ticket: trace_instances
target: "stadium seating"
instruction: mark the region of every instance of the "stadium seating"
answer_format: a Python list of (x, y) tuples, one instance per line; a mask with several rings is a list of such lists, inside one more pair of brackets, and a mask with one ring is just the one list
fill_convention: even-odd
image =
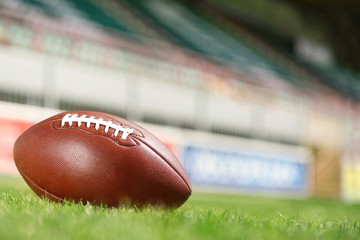
[[(223, 65), (237, 68), (246, 69), (252, 74), (258, 76), (259, 72), (273, 76), (279, 81), (290, 84), (307, 91), (312, 90), (324, 91), (324, 86), (309, 79), (300, 72), (289, 68), (284, 64), (280, 64), (276, 56), (272, 56), (262, 50), (257, 43), (251, 41), (245, 35), (240, 38), (236, 37), (217, 26), (204, 14), (198, 10), (176, 1), (165, 1), (161, 0), (153, 1), (146, 0), (126, 1), (119, 2), (107, 0), (102, 1), (98, 0), (20, 0), (25, 4), (48, 13), (65, 18), (72, 18), (91, 22), (103, 27), (129, 34), (134, 34), (163, 41), (170, 41), (190, 50), (200, 53)], [(311, 67), (315, 75), (323, 79), (330, 86), (340, 91), (356, 97), (358, 92), (357, 76), (342, 68), (322, 69)], [(49, 51), (54, 53), (67, 52), (68, 40), (55, 36), (47, 36), (45, 40), (45, 48)], [(11, 32), (12, 40), (23, 46), (27, 46), (31, 37), (31, 32), (15, 27)], [(349, 81), (343, 81), (345, 77)]]
[(328, 85), (349, 96), (357, 100), (360, 100), (360, 85), (359, 80), (360, 78), (360, 74), (354, 72), (344, 67), (337, 65), (326, 68), (307, 64), (303, 63), (308, 67), (316, 74), (320, 76)]
[(107, 13), (102, 10), (102, 9), (92, 2), (87, 0), (66, 0), (70, 3), (76, 8), (84, 12), (88, 19), (105, 27), (114, 29), (119, 30), (125, 32), (130, 32), (130, 30), (116, 19), (111, 16)]
[(49, 5), (40, 0), (21, 0), (25, 3), (32, 6), (40, 9), (46, 12), (55, 14), (57, 13), (56, 9), (55, 9)]
[(128, 33), (132, 32), (124, 25), (115, 18), (106, 12), (101, 8), (91, 1), (85, 0), (53, 0), (49, 1), (39, 0), (21, 0), (26, 4), (33, 7), (37, 8), (47, 13), (62, 17), (81, 17), (103, 27), (112, 29)]
[[(31, 8), (56, 15), (56, 18), (45, 16), (50, 19), (62, 18), (67, 19), (74, 18), (85, 22), (84, 29), (92, 29), (89, 23), (96, 23), (92, 27), (101, 32), (104, 28), (122, 31), (122, 35), (116, 35), (116, 31), (109, 33), (115, 37), (136, 34), (164, 41), (170, 40), (183, 46), (183, 51), (201, 57), (210, 58), (219, 65), (236, 71), (249, 77), (253, 83), (266, 89), (269, 87), (284, 94), (293, 94), (290, 89), (294, 88), (303, 92), (312, 92), (316, 91), (324, 93), (324, 86), (307, 78), (300, 72), (286, 66), (286, 62), (279, 63), (276, 56), (272, 57), (259, 46), (257, 42), (251, 42), (245, 34), (242, 39), (235, 36), (218, 26), (195, 9), (179, 2), (159, 0), (155, 1), (144, 0), (116, 2), (108, 0), (82, 0), (78, 1), (72, 0), (16, 0)], [(67, 36), (55, 31), (45, 31), (35, 38), (41, 39), (41, 45), (34, 40), (34, 30), (24, 25), (7, 26), (7, 37), (9, 41), (19, 46), (37, 48), (53, 54), (72, 57), (89, 62), (106, 65), (105, 57), (108, 52), (112, 52), (112, 56), (117, 56), (111, 64), (120, 69), (127, 65), (129, 71), (140, 71), (151, 77), (173, 81), (180, 78), (172, 77), (174, 70), (170, 69), (162, 63), (158, 63), (155, 58), (142, 57), (136, 54), (103, 45), (103, 43), (84, 39), (77, 41), (71, 35)], [(357, 76), (345, 70), (334, 69), (327, 71), (321, 69), (317, 70), (329, 81), (329, 85), (346, 92), (351, 92), (354, 96), (359, 91), (355, 80)], [(210, 86), (204, 87), (227, 97), (220, 88), (216, 90)], [(355, 79), (349, 85), (349, 81), (342, 81), (343, 77)], [(137, 42), (142, 44), (144, 39)]]
[(135, 33), (140, 35), (144, 37), (151, 38), (159, 40), (166, 41), (166, 38), (158, 33), (151, 25), (146, 23), (142, 17), (137, 15), (135, 11), (131, 11), (130, 6), (128, 6), (127, 2), (120, 1), (98, 0), (94, 0), (92, 1), (105, 10), (106, 12), (111, 13), (114, 18), (123, 23)]
[(175, 39), (174, 42), (184, 47), (203, 54), (223, 64), (235, 64), (255, 70), (267, 71), (271, 75), (275, 75), (278, 79), (304, 89), (310, 89), (314, 88), (323, 90), (322, 86), (317, 85), (313, 82), (307, 80), (307, 77), (296, 71), (289, 69), (285, 66), (278, 63), (276, 58), (270, 58), (260, 50), (256, 44), (249, 44), (250, 41), (243, 36), (246, 39), (236, 39), (230, 34), (211, 23), (206, 19), (201, 17), (201, 13), (196, 10), (178, 2), (137, 0), (138, 1), (128, 1), (136, 11), (141, 11), (145, 18), (149, 18), (149, 21), (156, 23), (159, 28), (172, 39)]
[[(299, 59), (295, 56), (288, 55), (278, 51), (273, 51), (270, 55), (274, 62), (284, 62), (284, 59), (290, 60), (286, 65), (282, 64), (283, 67), (292, 65), (296, 65), (297, 70), (295, 69), (290, 70), (290, 72), (294, 72), (305, 71), (310, 74), (311, 78), (307, 77), (297, 78), (285, 78), (289, 81), (292, 81), (295, 85), (300, 86), (302, 85), (308, 88), (320, 89), (323, 91), (328, 89), (325, 88), (334, 89), (331, 91), (326, 91), (330, 94), (337, 91), (358, 100), (360, 99), (359, 74), (356, 73), (342, 66), (335, 64), (327, 67), (317, 66)], [(213, 7), (204, 4), (202, 10), (207, 9), (201, 13), (209, 20), (211, 20), (228, 29), (234, 29), (234, 24), (237, 31), (238, 29), (237, 35), (241, 35), (240, 39), (243, 38), (250, 47), (254, 49), (265, 48), (265, 52), (268, 48), (273, 49), (273, 47), (261, 39), (250, 33), (246, 32), (246, 26), (245, 28), (238, 23), (236, 24), (225, 16), (223, 16), (221, 12), (214, 10)], [(251, 38), (257, 41), (251, 41), (244, 35), (251, 35)], [(259, 44), (260, 42), (262, 46), (260, 48)]]

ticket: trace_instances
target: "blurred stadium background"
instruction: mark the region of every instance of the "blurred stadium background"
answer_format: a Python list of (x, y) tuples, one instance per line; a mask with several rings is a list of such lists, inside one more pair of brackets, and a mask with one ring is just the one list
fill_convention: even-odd
[(139, 122), (160, 137), (181, 159), (196, 190), (253, 194), (271, 194), (298, 197), (322, 197), (356, 201), (360, 200), (360, 120), (360, 74), (360, 50), (359, 9), (357, 1), (259, 0), (197, 0), (170, 0), (0, 0), (0, 174), (18, 175), (12, 158), (12, 146), (17, 137), (32, 124), (63, 110), (94, 110), (108, 112)]

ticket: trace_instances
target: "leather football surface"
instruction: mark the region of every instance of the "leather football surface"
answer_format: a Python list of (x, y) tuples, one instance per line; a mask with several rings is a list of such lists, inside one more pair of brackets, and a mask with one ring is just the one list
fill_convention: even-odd
[(72, 200), (78, 202), (114, 207), (122, 205), (177, 207), (181, 205), (190, 197), (192, 190), (189, 179), (182, 165), (174, 155), (161, 141), (148, 131), (134, 123), (122, 118), (109, 114), (90, 111), (62, 112), (35, 125), (22, 134), (17, 140), (14, 146), (14, 159), (19, 172), (30, 187), (37, 195), (56, 201)]

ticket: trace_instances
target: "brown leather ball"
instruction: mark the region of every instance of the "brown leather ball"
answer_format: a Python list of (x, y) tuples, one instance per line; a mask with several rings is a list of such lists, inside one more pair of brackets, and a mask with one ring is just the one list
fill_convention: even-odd
[(192, 189), (187, 174), (179, 161), (164, 144), (148, 131), (132, 122), (110, 114), (90, 111), (62, 112), (35, 125), (22, 134), (17, 140), (14, 146), (14, 159), (19, 172), (30, 187), (37, 195), (57, 201), (72, 200), (79, 202), (110, 206), (128, 205), (144, 206), (148, 205), (170, 207), (177, 207), (183, 204), (191, 195)]

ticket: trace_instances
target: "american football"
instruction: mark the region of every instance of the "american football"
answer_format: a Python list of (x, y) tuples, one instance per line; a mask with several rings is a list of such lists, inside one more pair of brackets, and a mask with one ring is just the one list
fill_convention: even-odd
[(18, 138), (14, 146), (14, 159), (19, 172), (30, 187), (37, 195), (57, 201), (70, 200), (78, 202), (110, 206), (128, 205), (144, 206), (148, 205), (170, 207), (177, 207), (183, 204), (189, 197), (192, 191), (188, 177), (180, 162), (162, 142), (145, 129), (129, 121), (119, 117), (104, 113), (88, 111), (77, 111), (58, 114), (39, 123), (30, 128)]

